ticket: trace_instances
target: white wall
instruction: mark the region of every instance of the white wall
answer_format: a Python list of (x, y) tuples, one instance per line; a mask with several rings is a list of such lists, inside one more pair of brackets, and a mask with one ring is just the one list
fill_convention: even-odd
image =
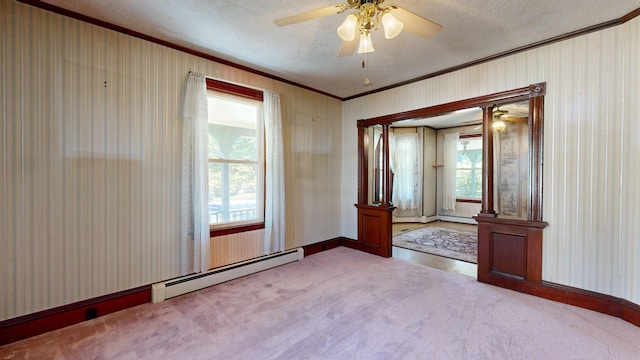
[[(179, 275), (179, 164), (180, 114), (186, 73), (190, 70), (250, 86), (278, 91), (282, 97), (285, 145), (287, 217), (286, 246), (290, 248), (341, 236), (356, 238), (357, 165), (356, 120), (463, 99), (546, 81), (544, 219), (551, 224), (545, 232), (543, 279), (621, 297), (640, 304), (640, 200), (638, 154), (640, 150), (638, 71), (640, 22), (637, 18), (627, 24), (344, 103), (315, 93), (12, 1), (0, 1), (1, 92), (0, 141), (0, 320), (156, 282)], [(213, 242), (221, 263), (249, 257), (259, 237), (246, 234), (240, 238), (224, 237)], [(326, 137), (317, 137), (318, 129), (325, 130)]]
[(640, 196), (640, 163), (637, 158), (640, 151), (640, 95), (639, 91), (640, 19), (636, 18), (622, 25), (542, 47), (394, 89), (347, 101), (343, 107), (343, 216), (342, 235), (353, 238), (357, 235), (355, 203), (357, 199), (357, 147), (356, 120), (400, 112), (512, 89), (539, 82), (546, 82), (544, 147), (543, 218), (550, 225), (544, 230), (543, 279), (549, 281), (607, 294), (640, 303)]
[[(180, 276), (180, 190), (181, 112), (187, 73), (194, 71), (229, 81), (280, 92), (283, 110), (286, 200), (287, 208), (286, 247), (291, 248), (340, 236), (341, 207), (338, 189), (341, 184), (341, 101), (112, 31), (12, 1), (2, 0), (0, 4), (0, 62), (0, 244), (0, 320), (6, 319)], [(234, 236), (212, 238), (212, 258), (217, 266), (261, 255), (261, 230)]]

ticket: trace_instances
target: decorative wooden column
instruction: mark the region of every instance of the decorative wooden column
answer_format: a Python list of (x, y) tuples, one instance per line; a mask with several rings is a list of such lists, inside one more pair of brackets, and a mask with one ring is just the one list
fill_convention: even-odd
[(534, 84), (529, 86), (530, 92), (530, 101), (529, 142), (530, 146), (529, 159), (530, 186), (529, 201), (530, 210), (528, 216), (528, 220), (538, 222), (542, 222), (542, 183), (543, 175), (542, 170), (543, 166), (543, 144), (544, 96), (546, 92), (545, 82), (541, 84)]
[(493, 135), (492, 119), (493, 117), (493, 106), (483, 107), (483, 125), (482, 129), (483, 145), (483, 154), (482, 195), (482, 206), (481, 211), (477, 216), (484, 217), (496, 217), (496, 213), (494, 207), (494, 195), (493, 191), (494, 185), (494, 181), (493, 177), (494, 171)]
[(357, 241), (344, 243), (346, 246), (384, 257), (392, 257), (392, 213), (395, 208), (391, 203), (391, 181), (389, 149), (389, 124), (382, 124), (383, 156), (383, 164), (384, 170), (382, 188), (382, 197), (379, 204), (368, 204), (368, 165), (369, 143), (367, 135), (367, 125), (362, 121), (358, 121), (358, 201), (355, 205), (357, 209), (358, 232)]
[(542, 185), (543, 118), (544, 110), (543, 105), (545, 89), (545, 83), (531, 85), (524, 89), (529, 102), (529, 201), (527, 219), (513, 219), (497, 217), (493, 204), (493, 169), (494, 165), (493, 156), (492, 107), (483, 108), (483, 137), (484, 141), (483, 162), (483, 204), (481, 213), (474, 217), (478, 224), (478, 280), (484, 282), (503, 287), (525, 292), (529, 289), (542, 283), (542, 260), (543, 230), (548, 224), (542, 220)]
[(547, 222), (536, 222), (524, 220), (476, 216), (478, 224), (478, 281), (518, 290), (526, 283), (540, 283), (542, 279), (542, 230), (547, 226)]
[(385, 257), (392, 257), (392, 213), (395, 208), (386, 204), (374, 205), (364, 205), (356, 204), (358, 212), (358, 238), (356, 244), (348, 244), (349, 247), (355, 248), (373, 254)]
[(389, 134), (389, 124), (382, 124), (383, 132), (382, 130), (383, 150), (383, 166), (384, 170), (383, 185), (383, 196), (381, 200), (381, 204), (387, 206), (391, 204), (391, 172), (390, 167)]
[(362, 205), (367, 205), (368, 187), (368, 164), (369, 142), (367, 135), (367, 127), (361, 126), (360, 121), (358, 124), (358, 200), (357, 204)]

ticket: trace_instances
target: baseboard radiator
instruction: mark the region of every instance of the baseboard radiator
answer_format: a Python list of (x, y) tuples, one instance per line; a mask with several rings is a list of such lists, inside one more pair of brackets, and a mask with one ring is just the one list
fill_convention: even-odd
[(428, 223), (438, 220), (437, 216), (412, 216), (402, 217), (394, 216), (392, 221), (394, 222), (392, 223)]
[(211, 270), (207, 272), (187, 276), (152, 285), (152, 303), (157, 303), (181, 295), (238, 278), (292, 262), (301, 260), (304, 256), (304, 252), (302, 248), (298, 248), (283, 252), (262, 257)]
[(452, 222), (463, 223), (468, 224), (477, 225), (477, 221), (471, 217), (467, 217), (449, 216), (440, 216), (440, 214), (437, 218), (438, 220)]

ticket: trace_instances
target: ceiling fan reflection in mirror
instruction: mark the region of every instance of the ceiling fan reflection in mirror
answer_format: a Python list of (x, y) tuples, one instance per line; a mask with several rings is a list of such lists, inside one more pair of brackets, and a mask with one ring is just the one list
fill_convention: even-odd
[(524, 124), (528, 123), (528, 117), (518, 117), (509, 115), (509, 111), (500, 109), (500, 106), (497, 106), (493, 111), (493, 123), (492, 125), (494, 130), (500, 131), (504, 131), (506, 129), (506, 125), (503, 121), (509, 121), (513, 122), (524, 123)]
[(441, 30), (442, 26), (395, 5), (381, 6), (384, 0), (347, 0), (346, 3), (337, 4), (278, 19), (274, 21), (277, 26), (284, 26), (341, 13), (347, 10), (354, 10), (337, 29), (338, 36), (343, 40), (338, 56), (347, 56), (352, 55), (358, 46), (358, 53), (366, 53), (375, 51), (371, 40), (371, 32), (376, 30), (383, 26), (386, 39), (391, 39), (397, 36), (403, 29), (418, 36), (428, 39)]
[[(499, 108), (503, 105), (496, 105), (493, 110), (492, 115), (492, 126), (493, 130), (498, 131), (504, 131), (506, 127), (505, 121), (527, 124), (528, 122), (528, 116), (514, 116), (509, 114), (509, 110)], [(482, 128), (481, 123), (483, 119), (480, 118), (461, 122), (461, 125), (472, 125), (479, 124), (472, 130), (478, 130)], [(517, 107), (519, 104), (510, 104), (512, 105), (507, 105), (507, 107)]]

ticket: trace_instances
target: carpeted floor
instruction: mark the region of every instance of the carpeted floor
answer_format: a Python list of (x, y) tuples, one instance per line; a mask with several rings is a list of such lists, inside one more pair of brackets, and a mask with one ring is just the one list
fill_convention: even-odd
[(428, 253), (473, 263), (477, 263), (477, 232), (448, 228), (437, 226), (428, 226), (404, 232), (392, 237), (393, 245), (404, 248)]
[(466, 276), (449, 273), (391, 258), (383, 258), (346, 248), (340, 247), (309, 256), (299, 261), (156, 304), (146, 304), (8, 345), (0, 348), (0, 359), (640, 359), (640, 328), (618, 318), (480, 283)]

